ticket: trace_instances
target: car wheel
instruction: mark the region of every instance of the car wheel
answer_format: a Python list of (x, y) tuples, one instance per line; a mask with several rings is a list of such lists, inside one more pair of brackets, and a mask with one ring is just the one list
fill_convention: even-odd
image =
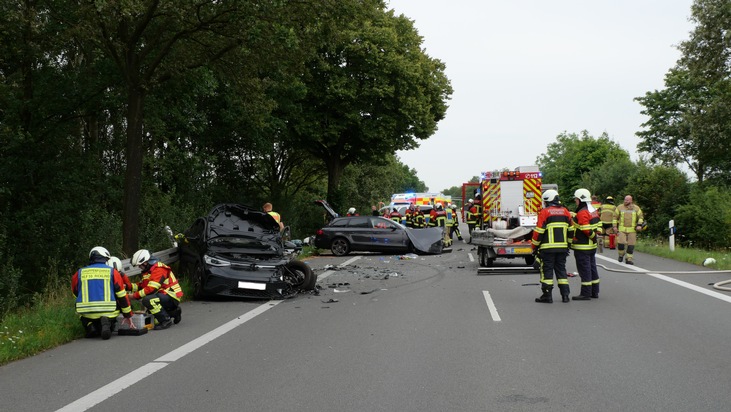
[(294, 288), (305, 290), (310, 290), (314, 289), (317, 279), (309, 266), (305, 263), (301, 261), (293, 260), (285, 267), (285, 277), (287, 278), (287, 282)]
[(193, 274), (191, 278), (193, 290), (194, 299), (198, 300), (203, 299), (206, 295), (204, 291), (204, 271), (203, 266), (200, 262), (195, 265), (195, 268)]
[(337, 256), (343, 256), (348, 254), (350, 250), (350, 246), (347, 240), (343, 238), (337, 238), (332, 241), (331, 248), (332, 253)]

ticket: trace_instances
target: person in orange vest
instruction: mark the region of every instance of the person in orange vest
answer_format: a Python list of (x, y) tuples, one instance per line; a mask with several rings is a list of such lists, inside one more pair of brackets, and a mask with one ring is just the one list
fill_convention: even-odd
[(132, 284), (132, 299), (141, 300), (143, 306), (153, 315), (157, 323), (154, 329), (166, 329), (174, 324), (178, 324), (181, 320), (182, 311), (179, 305), (183, 292), (171, 268), (152, 256), (148, 250), (140, 249), (132, 256), (131, 265), (141, 268), (142, 279), (138, 284)]
[(121, 273), (116, 269), (106, 264), (111, 255), (105, 247), (97, 246), (90, 250), (89, 259), (89, 265), (77, 270), (72, 277), (71, 285), (73, 294), (76, 300), (76, 311), (85, 330), (85, 337), (90, 338), (100, 336), (105, 340), (110, 339), (118, 314), (123, 314), (123, 322), (127, 322), (131, 325), (131, 318), (132, 312), (130, 302)]

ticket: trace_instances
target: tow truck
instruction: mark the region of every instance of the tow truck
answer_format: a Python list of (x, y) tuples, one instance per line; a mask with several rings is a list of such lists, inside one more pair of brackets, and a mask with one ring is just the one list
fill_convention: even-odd
[[(542, 174), (537, 166), (521, 166), (512, 171), (508, 170), (487, 172), (481, 174), (479, 189), (482, 212), (478, 219), (478, 227), (471, 234), (470, 243), (476, 246), (479, 264), (478, 273), (498, 271), (536, 271), (537, 267), (532, 251), (531, 242), (532, 233), (537, 223), (538, 214), (542, 208)], [(525, 265), (495, 267), (494, 263), (497, 258), (512, 259), (522, 259)]]

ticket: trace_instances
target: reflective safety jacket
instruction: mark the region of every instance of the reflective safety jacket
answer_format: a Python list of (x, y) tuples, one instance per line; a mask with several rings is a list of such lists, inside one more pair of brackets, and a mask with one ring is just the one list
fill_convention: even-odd
[(606, 203), (601, 205), (600, 212), (600, 219), (602, 223), (609, 224), (613, 224), (614, 215), (616, 210), (616, 206), (610, 203)]
[(575, 250), (587, 251), (596, 250), (597, 246), (596, 236), (597, 231), (601, 231), (601, 223), (598, 212), (596, 210), (589, 212), (587, 204), (583, 202), (579, 204), (576, 214), (576, 220), (573, 225), (575, 229), (571, 248)]
[(613, 219), (613, 225), (617, 227), (619, 232), (632, 233), (636, 232), (635, 228), (644, 222), (643, 214), (641, 210), (637, 205), (633, 204), (626, 206), (623, 204), (616, 207)]
[(76, 298), (76, 312), (85, 317), (94, 319), (102, 316), (115, 317), (121, 312), (127, 317), (131, 316), (131, 307), (122, 276), (117, 270), (108, 266), (104, 263), (98, 262), (80, 269), (72, 276), (72, 292)]
[(446, 227), (447, 219), (447, 213), (443, 210), (439, 210), (433, 209), (430, 214), (430, 218), (429, 225), (431, 227)]
[(392, 211), (389, 216), (390, 219), (396, 222), (402, 223), (401, 222), (401, 214), (397, 211)]
[(163, 263), (155, 260), (151, 265), (148, 271), (144, 272), (142, 279), (138, 284), (133, 284), (133, 293), (132, 297), (135, 299), (140, 299), (148, 295), (158, 293), (167, 295), (179, 301), (183, 297), (183, 292), (171, 268)]
[(452, 212), (452, 221), (451, 226), (459, 226), (459, 218), (456, 209), (453, 209)]
[(423, 228), (426, 226), (424, 213), (420, 211), (416, 212), (415, 211), (414, 226), (417, 228)]
[(537, 224), (533, 231), (532, 240), (533, 249), (548, 252), (560, 252), (567, 251), (571, 240), (573, 236), (573, 222), (569, 210), (562, 206), (558, 205), (551, 205), (541, 210), (539, 214)]
[(415, 211), (414, 211), (410, 209), (406, 209), (405, 214), (405, 223), (407, 227), (414, 227), (414, 223)]
[(476, 209), (474, 205), (467, 205), (470, 206), (466, 208), (465, 217), (465, 222), (469, 225), (473, 225), (477, 223), (477, 220)]

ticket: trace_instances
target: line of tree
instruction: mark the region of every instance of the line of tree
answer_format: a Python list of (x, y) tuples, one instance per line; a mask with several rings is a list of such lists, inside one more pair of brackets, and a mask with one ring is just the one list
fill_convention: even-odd
[(396, 158), (394, 152), (418, 147), (419, 141), (430, 137), (445, 114), (452, 91), (443, 63), (427, 55), (412, 21), (387, 9), (384, 0), (285, 0), (281, 1), (145, 0), (120, 2), (34, 1), (6, 1), (0, 4), (0, 258), (0, 312), (24, 303), (53, 277), (67, 276), (86, 261), (89, 248), (102, 244), (121, 257), (127, 257), (140, 247), (158, 250), (169, 246), (162, 228), (167, 225), (181, 232), (218, 202), (240, 202), (256, 207), (270, 200), (296, 235), (309, 236), (323, 221), (312, 201), (324, 197), (339, 211), (354, 201), (366, 205), (409, 187), (422, 185), (415, 173)]

